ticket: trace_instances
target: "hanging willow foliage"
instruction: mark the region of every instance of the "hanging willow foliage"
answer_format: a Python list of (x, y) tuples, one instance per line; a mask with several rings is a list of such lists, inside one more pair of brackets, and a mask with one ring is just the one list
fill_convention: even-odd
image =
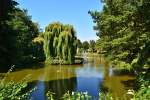
[(51, 63), (52, 63), (54, 59), (58, 59), (58, 61), (64, 61), (62, 62), (66, 64), (70, 64), (74, 63), (76, 53), (77, 45), (77, 40), (76, 33), (72, 25), (64, 25), (58, 22), (50, 24), (45, 28), (45, 32), (43, 33), (44, 45), (44, 50), (46, 58), (46, 61), (50, 62)]

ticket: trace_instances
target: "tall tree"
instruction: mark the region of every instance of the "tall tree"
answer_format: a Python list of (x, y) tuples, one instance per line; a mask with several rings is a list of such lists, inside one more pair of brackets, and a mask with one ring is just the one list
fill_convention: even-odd
[(77, 46), (78, 48), (82, 48), (82, 43), (78, 38), (77, 42)]
[(88, 41), (84, 41), (82, 44), (84, 51), (87, 51), (89, 49), (89, 45)]
[(12, 30), (14, 30), (16, 33), (16, 42), (17, 50), (17, 54), (16, 54), (18, 58), (17, 61), (17, 62), (26, 64), (27, 63), (31, 63), (33, 61), (34, 55), (34, 51), (35, 51), (34, 47), (34, 43), (32, 41), (34, 38), (38, 36), (39, 32), (39, 27), (37, 23), (35, 23), (31, 20), (31, 16), (28, 15), (27, 10), (22, 10), (18, 8), (18, 10), (12, 13), (13, 17), (14, 15), (15, 17), (8, 21), (8, 25), (11, 26)]
[(37, 37), (39, 33), (39, 29), (38, 24), (33, 22), (27, 12), (27, 10), (23, 10), (16, 6), (18, 3), (12, 0), (1, 0), (0, 3), (0, 57), (1, 55), (0, 62), (0, 68), (5, 69), (3, 68), (9, 69), (13, 64), (17, 65), (16, 64), (30, 63), (34, 60), (35, 62), (35, 60), (40, 57), (35, 53), (39, 48), (37, 48), (37, 45), (32, 42), (33, 38)]
[[(6, 70), (8, 67), (9, 66), (15, 62), (14, 60), (15, 58), (16, 44), (15, 44), (16, 42), (15, 37), (16, 39), (16, 34), (8, 24), (7, 21), (11, 19), (12, 15), (10, 14), (16, 10), (15, 6), (17, 5), (17, 2), (16, 2), (12, 0), (0, 0), (0, 58), (1, 56), (0, 61), (0, 68), (5, 66)], [(15, 57), (14, 58), (14, 59), (11, 58)]]
[[(143, 66), (148, 64), (149, 61), (145, 60), (149, 58), (150, 57), (146, 57), (146, 59), (141, 59), (141, 55), (145, 56), (140, 52), (146, 52), (149, 48), (148, 43), (149, 45), (150, 33), (149, 28), (148, 28), (150, 24), (150, 17), (149, 19), (150, 12), (148, 9), (150, 6), (150, 1), (146, 0), (140, 0), (134, 1), (136, 0), (131, 1), (121, 0), (103, 0), (104, 6), (102, 11), (101, 12), (95, 11), (89, 12), (91, 15), (96, 25), (94, 28), (97, 32), (97, 34), (100, 38), (96, 44), (97, 44), (97, 46), (105, 56), (109, 57), (114, 63), (121, 67), (130, 69), (134, 67), (139, 68), (143, 62)], [(148, 48), (147, 49), (147, 50), (144, 49)]]
[(96, 43), (95, 42), (94, 40), (90, 40), (89, 42), (89, 46), (92, 51), (93, 52), (94, 52)]
[(59, 60), (63, 60), (64, 62), (65, 63), (70, 64), (74, 63), (76, 51), (77, 46), (77, 42), (76, 33), (73, 27), (74, 26), (68, 25), (64, 25), (58, 22), (50, 24), (45, 28), (45, 31), (43, 35), (44, 39), (43, 38), (44, 42), (44, 50), (46, 58), (47, 61), (52, 63), (53, 59), (58, 58)]
[(18, 57), (18, 62), (23, 64), (27, 64), (32, 63), (36, 60), (39, 60), (39, 55), (43, 56), (42, 55), (43, 53), (42, 49), (39, 50), (41, 50), (39, 54), (38, 53), (38, 56), (36, 52), (39, 52), (36, 50), (40, 48), (43, 47), (38, 45), (34, 43), (33, 44), (33, 39), (39, 35), (39, 27), (38, 23), (36, 23), (31, 20), (31, 16), (28, 15), (27, 10), (25, 10), (17, 9), (19, 10), (13, 13), (15, 17), (11, 21), (10, 19), (9, 25), (12, 26), (13, 30), (15, 30), (17, 34), (16, 38), (17, 42), (17, 47), (18, 53), (17, 51)]

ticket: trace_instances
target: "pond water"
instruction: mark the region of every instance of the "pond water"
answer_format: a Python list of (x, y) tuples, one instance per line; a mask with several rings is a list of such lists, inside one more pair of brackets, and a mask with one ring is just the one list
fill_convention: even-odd
[(17, 70), (9, 74), (6, 80), (12, 80), (16, 82), (18, 82), (28, 75), (30, 75), (30, 77), (28, 81), (29, 85), (28, 85), (27, 89), (30, 89), (36, 87), (36, 89), (31, 95), (33, 98), (33, 100), (45, 100), (46, 98), (45, 94), (48, 91), (55, 93), (55, 98), (56, 100), (60, 99), (67, 91), (73, 92), (71, 91), (86, 92), (93, 97), (93, 100), (97, 100), (99, 96), (99, 92), (101, 91), (108, 92), (106, 91), (112, 92), (113, 97), (123, 97), (126, 93), (128, 89), (132, 89), (134, 84), (133, 83), (133, 82), (135, 78), (133, 76), (125, 74), (118, 74), (110, 64), (102, 58), (100, 57), (92, 57), (90, 58), (86, 58), (90, 61), (89, 62), (82, 65), (47, 65), (41, 64), (31, 67), (33, 68), (29, 68), (18, 70)]

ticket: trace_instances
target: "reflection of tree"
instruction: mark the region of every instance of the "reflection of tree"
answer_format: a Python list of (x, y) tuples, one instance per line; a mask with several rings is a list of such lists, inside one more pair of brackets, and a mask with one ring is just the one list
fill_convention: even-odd
[(109, 90), (109, 88), (105, 86), (104, 85), (104, 81), (102, 81), (99, 87), (100, 87), (100, 92), (107, 93)]
[(61, 98), (59, 97), (61, 97), (66, 93), (68, 92), (66, 91), (74, 91), (76, 87), (77, 83), (76, 78), (70, 78), (72, 79), (68, 79), (56, 80), (48, 82), (45, 83), (45, 85), (46, 91), (50, 91), (54, 93), (55, 93), (55, 99), (57, 100)]
[(101, 83), (99, 87), (100, 87), (100, 92), (107, 93), (109, 91), (110, 91), (108, 87), (106, 85), (105, 87), (105, 82), (107, 79), (108, 81), (110, 77), (109, 74), (109, 63), (104, 61), (102, 60), (104, 59), (100, 59), (101, 63), (103, 63), (103, 69), (104, 67), (103, 72), (104, 70), (103, 75), (103, 81), (102, 79)]
[[(30, 82), (28, 86), (27, 90), (29, 90), (34, 87), (38, 88), (32, 93), (32, 96), (34, 100), (38, 99), (39, 100), (44, 98), (44, 99), (46, 98), (45, 95), (48, 91), (55, 93), (55, 100), (57, 100), (61, 98), (67, 91), (75, 91), (77, 84), (76, 74), (72, 68), (67, 67), (66, 69), (65, 66), (52, 66), (52, 68), (45, 68), (43, 73), (44, 74), (39, 77), (41, 81), (37, 80), (37, 81)], [(50, 65), (49, 67), (51, 67)]]
[(109, 77), (109, 70), (110, 68), (108, 63), (106, 61), (104, 64), (104, 79), (110, 78)]
[[(53, 92), (54, 94), (55, 92), (55, 99), (57, 100), (61, 97), (68, 91), (74, 91), (76, 87), (77, 83), (77, 81), (76, 77), (73, 77), (72, 79), (72, 75), (76, 76), (75, 72), (74, 71), (72, 72), (71, 68), (65, 68), (67, 69), (62, 68), (65, 66), (56, 66), (58, 67), (56, 73), (55, 71), (56, 77), (56, 79), (52, 81), (45, 82), (45, 86), (46, 92), (49, 91)], [(45, 74), (50, 74), (48, 73), (47, 73)]]
[(54, 94), (55, 100), (59, 100), (66, 92), (67, 94), (67, 91), (75, 91), (77, 85), (77, 81), (76, 78), (72, 78), (70, 79), (65, 79), (55, 80), (47, 82), (41, 81), (36, 81), (29, 83), (28, 87), (26, 87), (23, 91), (23, 93), (25, 93), (30, 90), (34, 88), (35, 86), (36, 88), (35, 92), (34, 90), (33, 93), (31, 95), (34, 100), (38, 99), (38, 100), (47, 98), (46, 97), (46, 93), (49, 91), (56, 94)]

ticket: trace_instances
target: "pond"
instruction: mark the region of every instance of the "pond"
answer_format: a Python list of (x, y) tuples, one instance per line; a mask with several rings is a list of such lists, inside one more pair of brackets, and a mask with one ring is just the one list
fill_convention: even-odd
[(99, 91), (108, 92), (106, 91), (112, 92), (113, 97), (121, 97), (125, 95), (128, 89), (132, 89), (133, 87), (134, 76), (133, 76), (126, 74), (122, 74), (115, 71), (113, 67), (106, 61), (103, 58), (99, 57), (90, 57), (85, 59), (89, 60), (87, 61), (89, 62), (81, 65), (47, 65), (41, 64), (31, 67), (33, 68), (29, 68), (18, 70), (17, 70), (9, 74), (6, 80), (12, 80), (16, 82), (18, 82), (28, 75), (30, 75), (30, 77), (28, 81), (29, 85), (28, 85), (27, 89), (30, 89), (36, 87), (36, 89), (31, 95), (33, 98), (33, 100), (45, 100), (46, 98), (45, 94), (48, 91), (55, 93), (55, 98), (56, 100), (60, 99), (67, 91), (73, 92), (71, 91), (86, 92), (93, 97), (93, 100), (97, 100), (99, 96)]

